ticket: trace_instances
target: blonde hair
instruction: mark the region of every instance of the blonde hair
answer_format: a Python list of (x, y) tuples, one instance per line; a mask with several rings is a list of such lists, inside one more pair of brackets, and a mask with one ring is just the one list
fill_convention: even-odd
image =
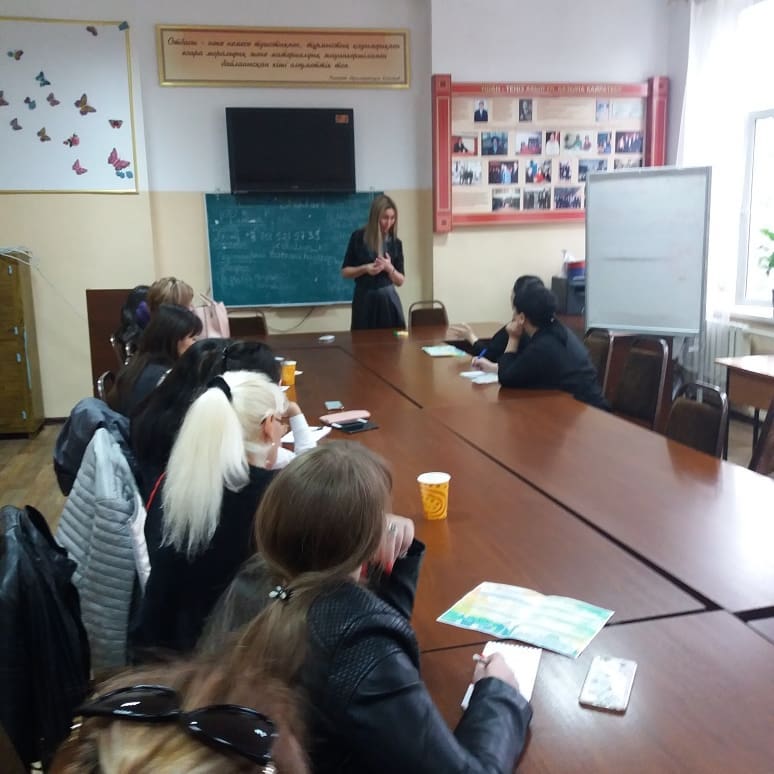
[(376, 197), (372, 202), (369, 212), (368, 222), (365, 227), (364, 236), (364, 241), (367, 248), (376, 254), (380, 254), (382, 245), (382, 235), (379, 220), (387, 209), (392, 209), (395, 213), (395, 223), (389, 232), (395, 240), (398, 236), (398, 211), (394, 201), (388, 196), (383, 194)]
[[(170, 454), (163, 492), (164, 515), (162, 545), (171, 545), (192, 559), (207, 548), (219, 523), (224, 487), (235, 492), (239, 491), (249, 482), (249, 471), (245, 443), (260, 437), (262, 423), (271, 416), (281, 416), (287, 411), (287, 400), (283, 392), (265, 374), (246, 371), (225, 372), (222, 377), (231, 393), (230, 400), (224, 390), (212, 385), (193, 402), (187, 412)], [(271, 444), (258, 442), (258, 453), (269, 453)]]
[(156, 312), (161, 304), (172, 304), (185, 307), (190, 307), (193, 301), (194, 293), (193, 288), (187, 283), (174, 277), (164, 277), (154, 282), (148, 290), (147, 297), (147, 303), (152, 315)]
[(382, 538), (392, 479), (385, 460), (357, 443), (331, 442), (298, 456), (275, 478), (264, 494), (256, 516), (255, 528), (256, 542), (272, 583), (286, 585), (290, 590), (289, 599), (270, 603), (246, 629), (241, 640), (245, 658), (260, 664), (270, 673), (291, 684), (303, 661), (306, 641), (306, 620), (310, 605), (326, 588), (349, 581), (351, 573), (373, 557)]
[[(234, 648), (226, 648), (216, 656), (134, 669), (117, 675), (98, 687), (97, 695), (133, 685), (163, 685), (175, 689), (180, 695), (182, 708), (188, 711), (215, 704), (235, 704), (254, 709), (267, 715), (275, 724), (279, 734), (272, 748), (272, 757), (280, 774), (309, 774), (304, 741), (305, 733), (295, 697), (282, 682), (252, 665), (248, 667), (235, 657)], [(262, 771), (261, 767), (245, 758), (225, 751), (215, 750), (190, 736), (175, 722), (153, 723), (99, 717), (84, 719), (83, 725), (59, 750), (51, 768), (51, 774), (126, 774), (237, 774)]]

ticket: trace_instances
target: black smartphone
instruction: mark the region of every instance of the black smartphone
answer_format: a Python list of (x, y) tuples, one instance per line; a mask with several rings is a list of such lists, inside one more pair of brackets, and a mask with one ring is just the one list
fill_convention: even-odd
[(378, 425), (370, 421), (364, 419), (361, 419), (350, 422), (340, 423), (332, 423), (332, 427), (348, 434), (356, 433), (378, 428)]

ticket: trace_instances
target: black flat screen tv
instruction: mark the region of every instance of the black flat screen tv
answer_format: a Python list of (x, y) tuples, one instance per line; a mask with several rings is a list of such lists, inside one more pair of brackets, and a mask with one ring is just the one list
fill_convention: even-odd
[(226, 108), (226, 118), (231, 190), (232, 194), (307, 192), (355, 192), (353, 109), (311, 108)]

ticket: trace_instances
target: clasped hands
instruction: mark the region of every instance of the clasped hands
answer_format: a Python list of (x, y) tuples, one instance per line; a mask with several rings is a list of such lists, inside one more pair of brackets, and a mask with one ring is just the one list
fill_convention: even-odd
[(386, 253), (382, 256), (377, 256), (373, 262), (367, 265), (368, 267), (368, 275), (375, 276), (384, 271), (388, 273), (393, 273), (394, 269), (389, 253)]

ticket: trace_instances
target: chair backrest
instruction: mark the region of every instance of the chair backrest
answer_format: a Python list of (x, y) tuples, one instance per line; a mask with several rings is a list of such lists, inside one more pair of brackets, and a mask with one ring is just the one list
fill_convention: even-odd
[(716, 457), (721, 457), (728, 423), (728, 397), (717, 386), (702, 382), (691, 382), (682, 386), (676, 396), (670, 411), (665, 434), (669, 438)]
[(263, 336), (267, 335), (268, 331), (266, 320), (263, 312), (257, 311), (248, 315), (229, 315), (229, 324), (231, 337), (236, 339), (253, 336)]
[(115, 382), (115, 374), (111, 371), (106, 371), (98, 377), (96, 384), (97, 397), (106, 402), (106, 397)]
[(771, 401), (758, 440), (754, 449), (749, 468), (754, 471), (766, 475), (771, 475), (774, 471), (774, 400)]
[(612, 402), (612, 412), (654, 429), (660, 412), (668, 361), (668, 346), (664, 338), (642, 336), (634, 338), (625, 360), (621, 377)]
[(119, 370), (127, 363), (131, 356), (132, 352), (130, 346), (127, 344), (123, 344), (115, 334), (114, 334), (109, 337), (109, 339), (111, 346), (117, 358)]
[(610, 360), (612, 355), (613, 339), (614, 337), (609, 330), (602, 328), (589, 328), (585, 333), (583, 341), (589, 353), (591, 361), (594, 366), (597, 373), (598, 381), (604, 394), (606, 386)]
[(441, 301), (433, 299), (431, 300), (422, 300), (412, 303), (409, 307), (409, 328), (416, 326), (443, 325), (448, 325), (448, 318), (445, 306)]

